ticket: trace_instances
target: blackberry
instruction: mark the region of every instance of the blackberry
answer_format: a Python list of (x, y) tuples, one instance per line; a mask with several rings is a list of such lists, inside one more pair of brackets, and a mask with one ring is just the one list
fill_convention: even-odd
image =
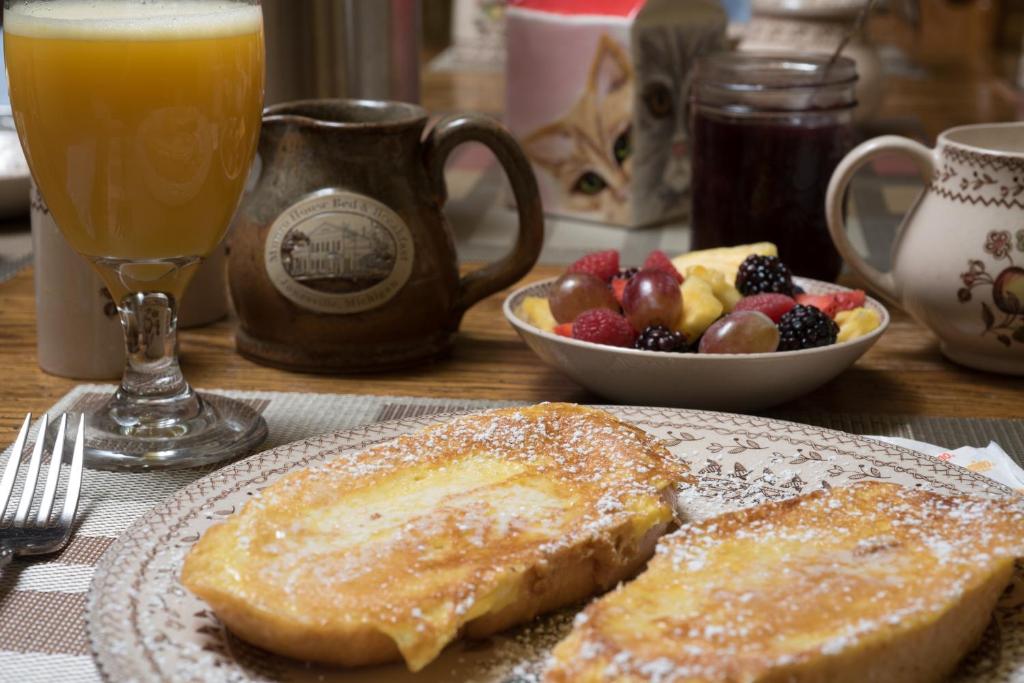
[(643, 350), (665, 352), (686, 352), (688, 348), (685, 336), (680, 332), (671, 330), (660, 325), (646, 327), (635, 341), (635, 348)]
[(617, 274), (613, 276), (613, 279), (619, 279), (628, 280), (639, 272), (639, 268), (629, 268), (620, 270)]
[(744, 260), (738, 270), (735, 284), (737, 289), (745, 296), (763, 293), (780, 293), (789, 296), (794, 296), (794, 287), (790, 270), (775, 256), (750, 255)]
[(839, 327), (831, 318), (815, 306), (798, 305), (783, 315), (778, 324), (780, 336), (778, 351), (797, 350), (825, 346), (833, 344), (837, 341)]

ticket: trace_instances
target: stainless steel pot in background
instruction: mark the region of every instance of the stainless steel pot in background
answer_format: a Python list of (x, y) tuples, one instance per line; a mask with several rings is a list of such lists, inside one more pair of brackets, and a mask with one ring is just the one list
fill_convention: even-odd
[(272, 104), (295, 99), (337, 97), (397, 100), (411, 102), (419, 102), (419, 80), (421, 23), (420, 0), (263, 0), (267, 50), (267, 81), (266, 104)]

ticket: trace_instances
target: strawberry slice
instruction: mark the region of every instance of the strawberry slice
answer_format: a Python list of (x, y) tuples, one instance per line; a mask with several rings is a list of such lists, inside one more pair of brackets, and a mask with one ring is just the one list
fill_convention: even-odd
[(837, 312), (842, 311), (851, 310), (865, 306), (866, 296), (864, 290), (853, 290), (848, 292), (839, 292), (833, 295)]
[(585, 273), (590, 274), (606, 282), (610, 281), (619, 271), (619, 252), (615, 249), (587, 254), (568, 267), (567, 272), (572, 273)]
[(643, 264), (642, 269), (647, 270), (661, 270), (671, 275), (680, 285), (684, 280), (684, 276), (678, 271), (664, 252), (660, 250), (653, 250), (648, 256)]
[(733, 312), (746, 311), (756, 311), (765, 314), (777, 324), (785, 314), (798, 304), (793, 298), (779, 293), (762, 293), (742, 298), (733, 308)]
[(572, 338), (572, 331), (573, 323), (569, 322), (556, 325), (553, 330), (555, 334), (565, 337)]
[(831, 317), (835, 317), (838, 312), (863, 307), (866, 297), (864, 290), (850, 290), (852, 291), (818, 295), (806, 294), (800, 294), (795, 297), (798, 304), (814, 306)]
[(613, 294), (621, 307), (622, 304), (624, 291), (630, 279), (620, 278), (614, 278), (610, 283)]
[(818, 295), (803, 293), (805, 294), (799, 294), (794, 298), (798, 304), (816, 307), (831, 318), (836, 314), (837, 310), (836, 303), (834, 297), (830, 295)]

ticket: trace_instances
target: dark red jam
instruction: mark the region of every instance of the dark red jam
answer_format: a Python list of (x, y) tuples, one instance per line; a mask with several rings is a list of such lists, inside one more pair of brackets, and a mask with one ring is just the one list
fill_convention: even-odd
[(848, 125), (831, 124), (809, 127), (739, 119), (712, 113), (698, 112), (693, 117), (693, 245), (695, 249), (768, 241), (776, 244), (782, 259), (796, 275), (833, 281), (839, 273), (842, 262), (829, 237), (825, 216), (825, 195), (832, 172), (852, 145), (852, 131)]
[(853, 145), (852, 115), (856, 74), (853, 62), (842, 57), (833, 67), (825, 67), (826, 55), (767, 55), (724, 53), (703, 58), (697, 65), (691, 105), (693, 189), (693, 248), (700, 249), (768, 241), (778, 245), (779, 255), (795, 274), (822, 280), (835, 280), (843, 264), (829, 237), (825, 214), (825, 196), (833, 170)]

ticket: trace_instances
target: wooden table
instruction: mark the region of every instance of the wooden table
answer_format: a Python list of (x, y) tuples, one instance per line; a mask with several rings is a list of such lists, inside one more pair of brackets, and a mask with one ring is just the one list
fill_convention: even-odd
[[(501, 309), (504, 293), (487, 298), (468, 313), (459, 338), (450, 357), (413, 370), (376, 375), (346, 377), (297, 374), (260, 366), (234, 353), (233, 320), (180, 333), (181, 358), (186, 376), (197, 387), (230, 389), (414, 395), (539, 401), (552, 400), (600, 402), (598, 398), (540, 362), (503, 319)], [(934, 337), (895, 310), (891, 330), (852, 368), (828, 385), (782, 408), (805, 411), (902, 414), (934, 416), (1021, 418), (1022, 379), (977, 372), (959, 367), (941, 358)], [(26, 270), (0, 287), (0, 443), (10, 442), (26, 411), (41, 413), (78, 382), (45, 374), (36, 366), (34, 296), (31, 272)], [(537, 267), (527, 280), (556, 275), (558, 268)]]

